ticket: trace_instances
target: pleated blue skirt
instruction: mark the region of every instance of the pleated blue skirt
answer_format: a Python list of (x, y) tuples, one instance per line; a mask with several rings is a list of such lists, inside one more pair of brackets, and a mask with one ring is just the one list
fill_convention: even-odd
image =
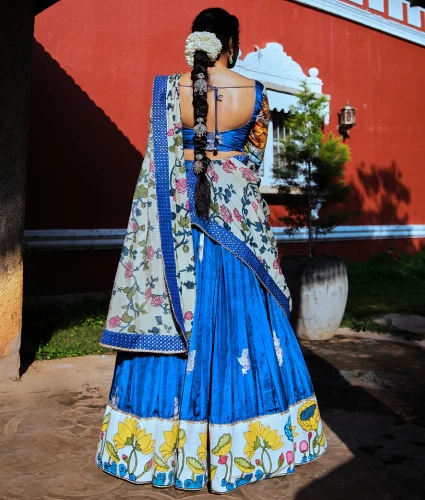
[(294, 472), (296, 465), (311, 461), (323, 454), (326, 448), (326, 441), (311, 380), (295, 335), (283, 311), (254, 274), (241, 260), (194, 226), (192, 230), (195, 254), (197, 293), (189, 355), (163, 355), (118, 351), (109, 398), (99, 439), (96, 461), (101, 470), (135, 483), (151, 483), (156, 486), (173, 486), (184, 489), (200, 489), (208, 484), (211, 492), (225, 493), (245, 484)]

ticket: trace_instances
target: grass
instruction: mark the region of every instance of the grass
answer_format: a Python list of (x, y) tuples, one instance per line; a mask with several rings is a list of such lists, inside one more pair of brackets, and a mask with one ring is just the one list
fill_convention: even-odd
[[(341, 326), (347, 327), (360, 331), (388, 332), (401, 335), (406, 332), (396, 331), (390, 324), (380, 325), (375, 321), (375, 317), (390, 313), (405, 313), (425, 315), (425, 250), (415, 255), (403, 255), (396, 261), (387, 254), (382, 254), (366, 263), (356, 263), (348, 264), (349, 294), (346, 312)], [(98, 342), (105, 322), (108, 307), (109, 297), (85, 298), (81, 300), (64, 302), (40, 300), (24, 304), (21, 356), (23, 363), (30, 363), (35, 359), (39, 360), (96, 354), (112, 353), (112, 350), (101, 347)], [(413, 338), (412, 334), (407, 334), (409, 338)]]
[(42, 300), (25, 303), (23, 310), (23, 320), (21, 358), (24, 363), (30, 363), (35, 359), (40, 360), (96, 354), (111, 353), (111, 350), (100, 346), (99, 339), (105, 323), (109, 300), (108, 296), (99, 298), (86, 298), (78, 300), (62, 302)]
[(374, 320), (379, 316), (391, 313), (397, 313), (425, 315), (425, 250), (413, 255), (401, 254), (399, 260), (394, 260), (389, 254), (380, 254), (366, 263), (352, 263), (347, 265), (349, 285), (349, 293), (347, 307), (341, 326), (347, 327), (360, 331), (369, 330), (367, 331), (397, 333), (390, 324), (380, 325)]

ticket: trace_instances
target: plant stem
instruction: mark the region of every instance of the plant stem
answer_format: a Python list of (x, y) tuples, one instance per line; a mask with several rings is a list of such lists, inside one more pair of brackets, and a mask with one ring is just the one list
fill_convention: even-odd
[(135, 470), (136, 470), (138, 463), (137, 453), (135, 451), (135, 464), (133, 469), (131, 473), (134, 474)]
[(313, 252), (312, 249), (312, 230), (311, 211), (312, 207), (311, 206), (311, 164), (312, 163), (308, 162), (308, 174), (307, 179), (308, 201), (308, 224), (309, 246), (309, 257), (312, 257)]
[(184, 447), (181, 448), (182, 452), (182, 464), (179, 472), (177, 478), (180, 478), (181, 475), (184, 467), (185, 456), (184, 451)]

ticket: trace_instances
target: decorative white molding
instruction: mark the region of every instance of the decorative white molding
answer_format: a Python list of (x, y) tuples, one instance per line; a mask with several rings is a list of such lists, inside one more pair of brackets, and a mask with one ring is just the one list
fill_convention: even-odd
[[(409, 2), (405, 0), (386, 0), (388, 15), (394, 19), (398, 19), (406, 22), (411, 25), (403, 24), (373, 13), (369, 11), (347, 3), (340, 0), (293, 0), (295, 1), (355, 22), (394, 36), (420, 45), (425, 46), (425, 31), (420, 31), (412, 26), (425, 29), (425, 24), (424, 17), (425, 9), (418, 7), (411, 7)], [(381, 3), (377, 0), (360, 0), (355, 2), (358, 5), (367, 6), (377, 11), (383, 12)], [(404, 21), (404, 8), (407, 9), (407, 19)]]
[(262, 81), (267, 85), (267, 82), (281, 86), (292, 88), (294, 93), (299, 89), (302, 81), (307, 81), (311, 90), (317, 93), (322, 93), (323, 82), (318, 76), (320, 71), (316, 68), (311, 68), (308, 75), (305, 75), (300, 65), (293, 60), (284, 50), (282, 45), (278, 43), (267, 43), (264, 49), (256, 47), (256, 51), (246, 55), (244, 59), (239, 58), (234, 70), (238, 73), (250, 78)]
[[(27, 246), (31, 249), (52, 251), (63, 250), (71, 250), (118, 249), (122, 247), (126, 231), (125, 229), (95, 229), (83, 230), (58, 229), (54, 230), (26, 230), (24, 235)], [(323, 236), (319, 239), (330, 241), (341, 241), (412, 238), (425, 238), (425, 224), (415, 224), (411, 225), (387, 225), (365, 226), (338, 226), (333, 233)], [(291, 237), (284, 234), (285, 227), (271, 227), (277, 242), (307, 242), (307, 230), (301, 231), (298, 235)]]
[(28, 247), (35, 250), (71, 250), (104, 249), (116, 249), (123, 245), (126, 229), (90, 229), (86, 230), (66, 229), (54, 229), (52, 230), (26, 230), (24, 233), (24, 239)]
[[(320, 237), (319, 240), (324, 241), (344, 241), (369, 240), (384, 239), (425, 238), (425, 224), (413, 224), (411, 225), (380, 225), (358, 226), (339, 226), (331, 233)], [(294, 236), (288, 236), (284, 234), (285, 228), (281, 227), (273, 227), (273, 232), (278, 242), (304, 242), (308, 241), (308, 232), (307, 227)]]
[[(240, 56), (233, 71), (255, 80), (262, 81), (267, 90), (270, 109), (287, 113), (291, 105), (296, 105), (297, 101), (294, 95), (300, 90), (302, 82), (306, 81), (309, 87), (317, 96), (322, 95), (323, 82), (318, 76), (320, 71), (316, 68), (310, 68), (307, 76), (303, 71), (300, 65), (293, 60), (285, 51), (281, 44), (274, 42), (270, 42), (262, 49), (256, 46), (255, 51), (246, 55), (243, 60)], [(269, 186), (273, 184), (273, 141), (269, 139), (266, 145), (263, 164), (262, 186)], [(330, 96), (327, 96), (328, 102), (324, 116), (325, 125), (329, 123), (330, 115)], [(269, 126), (269, 137), (273, 138), (273, 119), (272, 114)]]

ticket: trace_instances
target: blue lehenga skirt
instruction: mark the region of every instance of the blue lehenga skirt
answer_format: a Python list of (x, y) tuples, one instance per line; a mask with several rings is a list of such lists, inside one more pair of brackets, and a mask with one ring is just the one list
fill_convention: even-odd
[(296, 466), (316, 459), (326, 451), (326, 440), (312, 384), (297, 340), (284, 312), (250, 269), (232, 253), (193, 226), (193, 238), (196, 262), (197, 294), (189, 355), (162, 355), (118, 351), (109, 397), (99, 438), (96, 460), (102, 470), (136, 484), (149, 483), (159, 487), (174, 486), (181, 489), (200, 489), (207, 485), (213, 493), (225, 493), (245, 484), (294, 472)]

